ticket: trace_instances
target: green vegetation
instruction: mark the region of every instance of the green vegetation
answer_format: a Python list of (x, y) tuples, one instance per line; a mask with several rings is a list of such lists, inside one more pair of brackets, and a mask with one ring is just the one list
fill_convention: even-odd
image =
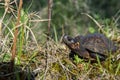
[[(102, 1), (94, 0), (53, 0), (52, 4), (51, 13), (52, 11), (51, 18), (51, 23), (50, 34), (51, 35), (47, 36), (48, 22), (49, 21), (48, 16), (48, 4), (47, 0), (23, 0), (23, 4), (22, 9), (18, 8), (20, 0), (16, 2), (15, 3), (16, 0), (11, 1), (9, 0), (3, 0), (5, 1), (0, 1), (0, 80), (4, 79), (5, 80), (11, 80), (14, 78), (8, 78), (10, 77), (6, 75), (12, 75), (11, 72), (12, 74), (11, 67), (16, 72), (19, 70), (21, 71), (24, 70), (24, 72), (28, 72), (28, 80), (30, 79), (30, 75), (31, 71), (39, 73), (36, 77), (35, 76), (36, 80), (86, 80), (90, 79), (97, 80), (109, 80), (107, 79), (115, 80), (119, 80), (120, 76), (120, 57), (118, 57), (119, 53), (119, 51), (107, 58), (106, 61), (101, 62), (98, 58), (96, 63), (91, 63), (91, 61), (84, 61), (86, 60), (80, 58), (76, 55), (74, 55), (74, 60), (69, 57), (70, 50), (62, 43), (62, 37), (64, 34), (68, 34), (74, 36), (81, 34), (83, 35), (96, 32), (104, 34), (109, 38), (114, 41), (117, 46), (119, 46), (120, 40), (120, 24), (119, 26), (120, 20), (119, 18), (120, 14), (120, 9), (119, 11), (120, 4), (119, 6), (120, 2), (119, 0), (114, 1), (114, 0), (109, 1), (101, 0)], [(11, 62), (11, 59), (13, 56), (12, 52), (14, 43), (16, 43), (15, 55), (14, 59), (15, 63), (13, 68), (10, 63), (8, 66), (2, 67), (4, 66), (4, 62)], [(16, 73), (14, 76), (16, 76), (17, 77), (13, 79), (21, 80), (24, 80), (25, 78)], [(17, 36), (17, 42), (14, 42), (15, 35), (18, 35)], [(16, 29), (18, 29), (18, 33), (16, 34), (15, 33)], [(1, 75), (6, 77), (1, 79)], [(17, 19), (20, 15), (20, 20)], [(20, 10), (20, 14), (18, 14), (19, 9)], [(17, 20), (20, 23), (18, 24), (17, 25)], [(5, 73), (7, 74), (2, 74)]]

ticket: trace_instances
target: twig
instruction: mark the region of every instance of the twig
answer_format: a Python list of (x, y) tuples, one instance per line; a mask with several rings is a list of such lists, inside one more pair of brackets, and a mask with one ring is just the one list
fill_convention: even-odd
[(40, 22), (49, 21), (49, 19), (44, 19), (40, 20), (30, 20), (30, 22)]
[[(50, 32), (51, 28), (50, 29), (51, 19), (51, 14), (52, 4), (52, 0), (48, 0), (48, 36), (50, 36)], [(48, 38), (47, 38), (48, 40), (50, 39)]]

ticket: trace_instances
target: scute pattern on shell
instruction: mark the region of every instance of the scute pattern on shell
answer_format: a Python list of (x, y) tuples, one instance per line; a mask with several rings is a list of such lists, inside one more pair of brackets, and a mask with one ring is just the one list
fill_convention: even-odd
[[(92, 34), (89, 34), (85, 36), (77, 36), (73, 38), (67, 35), (66, 34), (63, 38), (63, 42), (71, 49), (71, 51), (76, 53), (81, 57), (87, 58), (96, 59), (96, 54), (97, 54), (99, 58), (105, 60), (106, 56), (108, 56), (110, 52), (115, 52), (117, 49), (113, 42), (106, 37), (102, 34), (96, 33)], [(74, 49), (71, 45), (74, 45), (75, 47)], [(79, 41), (79, 45), (76, 45), (76, 43), (78, 43)]]

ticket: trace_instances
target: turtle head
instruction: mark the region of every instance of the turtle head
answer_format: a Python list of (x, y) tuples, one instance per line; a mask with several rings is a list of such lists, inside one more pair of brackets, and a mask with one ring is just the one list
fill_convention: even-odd
[(75, 40), (77, 39), (71, 37), (67, 35), (64, 35), (63, 37), (63, 41), (69, 48), (73, 50), (78, 49), (80, 48), (80, 44), (79, 40)]
[(71, 48), (71, 52), (79, 55), (80, 57), (87, 58), (87, 59), (90, 58), (88, 51), (86, 51), (84, 47), (81, 45), (81, 38), (82, 40), (83, 36), (78, 36), (74, 38), (73, 38), (67, 35), (64, 35), (63, 37), (63, 41), (69, 48), (70, 50)]

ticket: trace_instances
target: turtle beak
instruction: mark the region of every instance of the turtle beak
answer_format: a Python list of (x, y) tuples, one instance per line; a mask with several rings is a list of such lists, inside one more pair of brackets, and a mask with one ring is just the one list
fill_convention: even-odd
[(63, 42), (67, 44), (71, 44), (74, 43), (74, 39), (71, 37), (67, 35), (64, 35), (63, 38)]

